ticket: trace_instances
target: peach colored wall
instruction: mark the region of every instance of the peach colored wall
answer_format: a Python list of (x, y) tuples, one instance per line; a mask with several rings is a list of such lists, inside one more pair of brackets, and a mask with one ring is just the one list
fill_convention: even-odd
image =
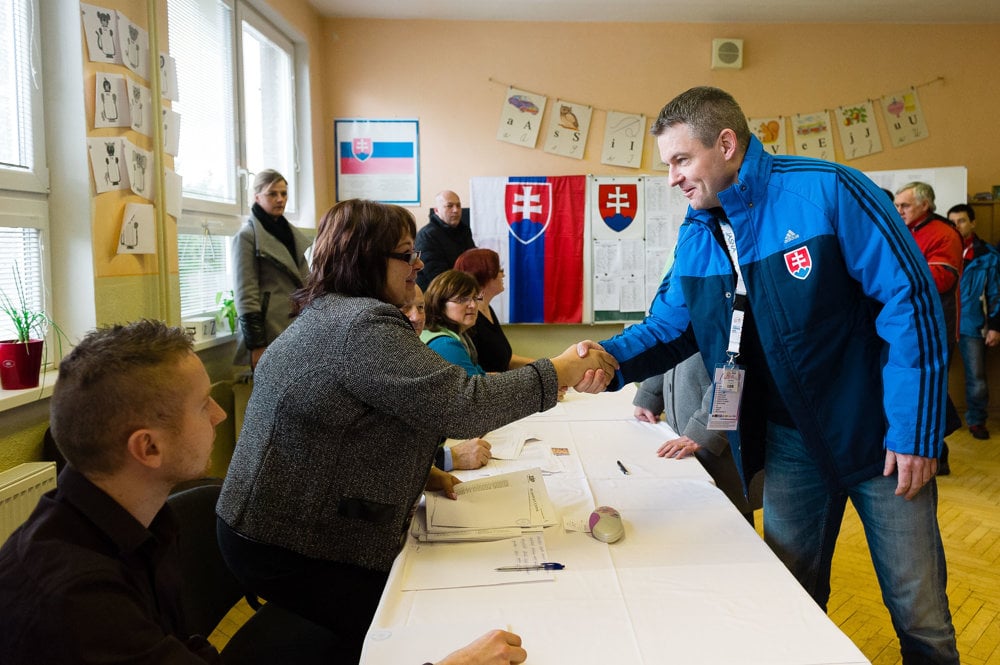
[[(467, 199), (470, 175), (636, 174), (649, 171), (652, 158), (648, 138), (641, 171), (610, 167), (599, 163), (606, 108), (655, 116), (665, 102), (688, 87), (708, 84), (730, 90), (750, 116), (806, 113), (888, 94), (944, 76), (944, 80), (917, 89), (929, 126), (930, 138), (901, 148), (891, 148), (883, 131), (883, 153), (845, 163), (865, 171), (967, 165), (971, 193), (1000, 184), (1000, 134), (994, 128), (1000, 90), (989, 81), (1000, 55), (995, 25), (871, 25), (536, 23), (327, 19), (324, 23), (325, 50), (323, 98), (327, 167), (333, 194), (332, 122), (335, 117), (419, 118), (420, 132), (422, 209), (429, 207), (436, 190), (450, 187)], [(544, 133), (557, 98), (595, 106), (585, 160), (569, 159), (500, 142), (495, 138), (506, 83), (549, 97), (542, 127)], [(716, 37), (743, 38), (745, 50), (743, 70), (710, 70), (711, 39)]]

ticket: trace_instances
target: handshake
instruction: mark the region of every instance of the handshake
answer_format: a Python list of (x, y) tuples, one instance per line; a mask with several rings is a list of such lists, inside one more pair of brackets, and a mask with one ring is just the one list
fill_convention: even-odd
[(559, 355), (550, 359), (556, 370), (560, 386), (572, 386), (577, 392), (597, 393), (603, 391), (610, 382), (619, 366), (617, 360), (597, 343), (589, 340), (585, 340), (571, 346)]

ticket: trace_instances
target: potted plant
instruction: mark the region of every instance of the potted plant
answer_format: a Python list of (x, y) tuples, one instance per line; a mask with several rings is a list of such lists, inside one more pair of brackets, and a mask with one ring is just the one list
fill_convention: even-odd
[(236, 332), (237, 311), (235, 305), (233, 291), (229, 290), (227, 291), (219, 291), (216, 295), (216, 302), (218, 306), (217, 318), (219, 319), (220, 324), (225, 321), (231, 334)]
[(8, 317), (12, 324), (16, 335), (14, 339), (0, 340), (0, 387), (6, 390), (14, 390), (38, 387), (39, 383), (40, 370), (43, 358), (44, 337), (50, 324), (58, 333), (58, 328), (44, 311), (33, 309), (28, 300), (18, 267), (12, 265), (14, 292), (13, 298), (0, 288), (0, 311)]

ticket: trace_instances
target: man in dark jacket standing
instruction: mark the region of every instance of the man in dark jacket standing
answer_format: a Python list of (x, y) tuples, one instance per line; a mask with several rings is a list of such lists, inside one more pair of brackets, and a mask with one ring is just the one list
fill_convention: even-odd
[(417, 275), (417, 284), (425, 290), (433, 278), (442, 272), (453, 268), (455, 261), (462, 252), (475, 247), (468, 218), (463, 219), (463, 211), (460, 199), (454, 191), (445, 190), (436, 194), (436, 207), (430, 212), (428, 223), (418, 231), (415, 240), (415, 249), (421, 252), (421, 259), (425, 266)]

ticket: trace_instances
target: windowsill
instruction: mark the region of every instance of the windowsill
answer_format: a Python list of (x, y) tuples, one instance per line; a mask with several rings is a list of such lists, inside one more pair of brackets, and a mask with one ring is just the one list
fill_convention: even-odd
[(50, 397), (58, 374), (57, 369), (42, 373), (38, 387), (19, 390), (6, 390), (0, 389), (0, 412), (6, 411)]
[(212, 337), (206, 339), (195, 341), (193, 345), (195, 353), (201, 351), (228, 343), (236, 340), (236, 335), (233, 333), (227, 333), (223, 334), (218, 334)]

